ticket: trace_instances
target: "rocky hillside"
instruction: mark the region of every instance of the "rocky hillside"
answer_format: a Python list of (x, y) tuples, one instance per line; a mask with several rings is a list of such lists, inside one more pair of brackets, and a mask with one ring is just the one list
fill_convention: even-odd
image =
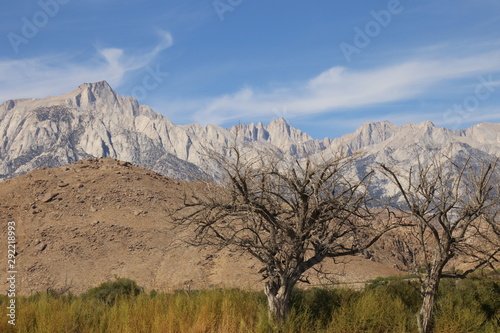
[[(189, 183), (168, 178), (153, 171), (135, 166), (129, 163), (108, 158), (84, 160), (67, 166), (55, 168), (43, 168), (0, 183), (0, 235), (7, 235), (7, 221), (16, 221), (17, 251), (18, 293), (29, 294), (49, 288), (77, 293), (116, 277), (131, 278), (146, 288), (169, 291), (182, 288), (238, 287), (259, 289), (263, 287), (260, 275), (255, 274), (260, 268), (258, 263), (253, 259), (233, 253), (189, 246), (184, 241), (190, 237), (188, 232), (174, 228), (168, 216), (168, 210), (179, 204), (181, 196), (189, 189), (197, 190), (197, 183)], [(324, 264), (335, 280), (352, 283), (400, 273), (389, 260), (382, 260), (385, 264), (358, 257), (351, 257), (334, 264), (331, 260)], [(7, 247), (0, 247), (0, 257), (7, 258)], [(6, 271), (6, 260), (0, 260), (0, 270)], [(384, 258), (395, 258), (396, 254), (386, 251)], [(314, 273), (309, 279), (314, 283), (321, 283)], [(398, 251), (387, 242), (385, 247)]]

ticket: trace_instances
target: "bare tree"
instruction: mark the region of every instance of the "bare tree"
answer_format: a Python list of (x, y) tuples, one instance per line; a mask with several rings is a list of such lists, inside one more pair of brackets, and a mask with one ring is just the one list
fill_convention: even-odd
[(228, 180), (223, 188), (210, 183), (204, 183), (204, 189), (185, 197), (184, 205), (175, 212), (175, 219), (178, 224), (196, 228), (193, 244), (226, 247), (249, 253), (262, 264), (260, 273), (265, 281), (265, 291), (271, 316), (279, 320), (285, 319), (289, 312), (291, 293), (297, 282), (303, 280), (304, 273), (327, 258), (333, 258), (357, 254), (373, 244), (387, 228), (379, 224), (380, 228), (375, 231), (374, 214), (368, 206), (370, 198), (368, 191), (371, 173), (356, 178), (347, 176), (347, 171), (357, 159), (356, 155), (338, 154), (335, 158), (314, 161), (311, 157), (300, 160), (286, 161), (269, 152), (258, 154), (253, 151), (245, 152), (242, 147), (234, 146), (230, 148), (231, 160), (215, 153), (210, 156), (223, 166)]
[[(497, 162), (472, 163), (470, 158), (458, 164), (447, 158), (439, 158), (433, 157), (428, 164), (419, 161), (418, 165), (404, 172), (393, 167), (381, 165), (383, 172), (397, 188), (401, 198), (395, 206), (406, 219), (413, 225), (410, 230), (415, 240), (412, 253), (417, 254), (413, 256), (415, 271), (419, 279), (423, 302), (418, 318), (418, 326), (421, 333), (432, 333), (434, 308), (441, 277), (454, 277), (463, 278), (478, 268), (498, 262), (500, 249), (497, 214), (498, 194), (495, 188), (495, 180)], [(444, 272), (452, 258), (457, 258), (468, 265), (464, 273)]]

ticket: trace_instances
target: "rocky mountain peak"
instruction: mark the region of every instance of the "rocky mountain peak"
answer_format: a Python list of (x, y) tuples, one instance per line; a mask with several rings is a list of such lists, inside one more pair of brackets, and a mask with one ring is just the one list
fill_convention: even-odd
[(280, 148), (286, 150), (295, 145), (299, 145), (309, 141), (313, 141), (313, 138), (288, 124), (284, 118), (278, 118), (273, 120), (268, 125), (263, 125), (260, 121), (255, 125), (254, 123), (248, 124), (239, 124), (241, 125), (231, 127), (231, 132), (236, 133), (243, 139), (246, 141), (264, 141)]
[(276, 118), (271, 121), (267, 126), (270, 127), (281, 127), (285, 128), (290, 127), (290, 126), (286, 120), (285, 118), (281, 117), (280, 118)]
[(100, 82), (88, 83), (84, 83), (79, 86), (75, 91), (81, 93), (90, 93), (97, 97), (103, 98), (112, 97), (116, 98), (117, 96), (116, 92), (115, 92), (109, 84), (105, 81), (98, 81)]
[(78, 90), (85, 90), (89, 89), (95, 92), (98, 91), (105, 91), (105, 90), (109, 91), (114, 92), (114, 91), (111, 87), (107, 82), (107, 81), (104, 80), (102, 81), (81, 84), (77, 89)]
[(332, 145), (335, 146), (341, 145), (351, 151), (356, 151), (366, 147), (381, 143), (389, 139), (399, 130), (399, 126), (393, 124), (388, 121), (374, 122), (369, 121), (364, 123), (353, 133), (347, 134), (334, 140), (333, 141)]
[(390, 135), (400, 127), (388, 121), (376, 122), (369, 121), (364, 123), (356, 130), (355, 134), (359, 134), (363, 135), (372, 136), (379, 134), (388, 134)]
[[(75, 90), (65, 95), (61, 96), (65, 98), (68, 105), (79, 108), (86, 109), (92, 109), (103, 105), (110, 106), (123, 103), (127, 99), (118, 95), (106, 81), (101, 81), (99, 82), (82, 84)], [(136, 100), (129, 98), (131, 100), (126, 104), (131, 104), (135, 109), (139, 106)]]
[(435, 127), (435, 126), (432, 121), (426, 120), (428, 121), (424, 121), (417, 125), (420, 127), (424, 128), (428, 128)]

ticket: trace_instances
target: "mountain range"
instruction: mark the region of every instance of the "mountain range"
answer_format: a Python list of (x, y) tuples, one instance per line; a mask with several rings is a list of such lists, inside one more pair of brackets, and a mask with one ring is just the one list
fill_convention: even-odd
[(500, 124), (480, 123), (464, 130), (452, 130), (436, 126), (428, 121), (417, 124), (409, 123), (399, 126), (386, 121), (364, 123), (354, 132), (338, 138), (318, 140), (291, 126), (282, 118), (273, 120), (270, 124), (241, 124), (228, 129), (212, 125), (202, 126), (198, 124), (184, 125), (175, 125), (168, 119), (147, 106), (139, 104), (134, 98), (119, 96), (106, 81), (94, 83), (84, 83), (70, 93), (55, 97), (9, 100), (0, 105), (0, 180), (12, 178), (38, 168), (63, 166), (87, 158), (109, 157), (129, 162), (180, 180), (207, 179), (219, 179), (223, 174), (218, 165), (206, 156), (207, 147), (227, 155), (226, 147), (236, 140), (265, 149), (271, 149), (291, 158), (300, 158), (320, 154), (327, 155), (341, 148), (350, 152), (361, 151), (363, 158), (358, 161), (358, 171), (377, 163), (412, 165), (427, 152), (440, 152), (454, 158), (473, 156), (484, 158), (500, 155)]

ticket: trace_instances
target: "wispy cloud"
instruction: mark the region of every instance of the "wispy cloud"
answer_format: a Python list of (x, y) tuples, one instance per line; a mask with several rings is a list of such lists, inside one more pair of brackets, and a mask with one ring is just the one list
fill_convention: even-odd
[(157, 45), (136, 55), (127, 53), (124, 49), (116, 48), (96, 48), (95, 54), (83, 61), (73, 56), (63, 55), (53, 55), (26, 59), (8, 60), (0, 60), (0, 97), (0, 101), (16, 98), (35, 97), (44, 97), (50, 95), (62, 94), (84, 82), (91, 82), (106, 80), (115, 88), (120, 86), (124, 81), (125, 74), (144, 67), (150, 63), (164, 50), (174, 45), (171, 33), (164, 31), (157, 31), (160, 39)]
[(418, 60), (407, 61), (388, 66), (367, 70), (354, 70), (343, 67), (332, 67), (298, 86), (290, 87), (285, 86), (278, 88), (264, 90), (251, 87), (245, 87), (234, 93), (216, 97), (202, 106), (195, 112), (193, 120), (203, 123), (222, 124), (226, 122), (258, 116), (267, 116), (286, 105), (288, 113), (292, 115), (310, 115), (331, 112), (345, 111), (349, 109), (380, 105), (387, 103), (402, 101), (423, 96), (431, 91), (434, 87), (461, 79), (468, 78), (483, 74), (500, 73), (500, 51), (493, 51), (482, 54), (462, 57), (443, 56), (436, 60), (422, 58)]

